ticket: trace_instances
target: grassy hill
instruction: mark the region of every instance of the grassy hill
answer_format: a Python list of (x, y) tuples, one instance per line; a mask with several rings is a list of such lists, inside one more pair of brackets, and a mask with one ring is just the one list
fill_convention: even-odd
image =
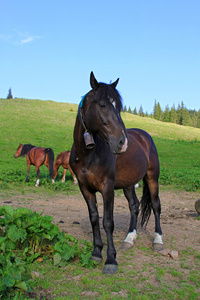
[[(0, 99), (0, 178), (1, 182), (5, 182), (13, 172), (17, 174), (17, 170), (23, 173), (23, 179), (25, 179), (26, 171), (26, 163), (24, 159), (15, 160), (14, 155), (19, 143), (30, 143), (37, 146), (51, 147), (54, 150), (55, 156), (62, 151), (71, 149), (73, 138), (73, 131), (78, 105), (66, 103), (59, 103), (52, 101), (47, 101), (23, 99), (14, 99), (10, 100), (4, 99)], [(172, 184), (190, 190), (200, 189), (200, 130), (192, 127), (186, 127), (169, 123), (165, 123), (149, 118), (144, 118), (127, 113), (122, 113), (122, 117), (127, 128), (130, 127), (136, 127), (146, 130), (154, 139), (159, 155), (161, 167), (161, 173), (160, 182), (163, 184)], [(47, 168), (44, 175), (48, 176)]]

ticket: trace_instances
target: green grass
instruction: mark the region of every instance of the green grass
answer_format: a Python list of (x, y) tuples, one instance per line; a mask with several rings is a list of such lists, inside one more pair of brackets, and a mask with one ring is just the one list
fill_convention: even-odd
[[(154, 265), (146, 265), (144, 270), (138, 268), (137, 261), (137, 255), (131, 252), (124, 265), (120, 261), (120, 267), (117, 274), (111, 276), (101, 275), (101, 265), (92, 271), (86, 269), (79, 266), (68, 265), (64, 268), (56, 268), (48, 262), (42, 264), (36, 263), (29, 265), (29, 274), (32, 270), (36, 270), (45, 276), (45, 280), (41, 278), (34, 280), (30, 280), (29, 282), (33, 290), (38, 293), (42, 291), (47, 297), (48, 293), (56, 295), (56, 300), (73, 299), (118, 299), (189, 299), (199, 299), (199, 273), (198, 271), (199, 265), (191, 265), (191, 270), (181, 273), (176, 271), (177, 262), (173, 263), (173, 267), (168, 268), (159, 263), (159, 260), (155, 261), (153, 253), (149, 254), (154, 261)], [(157, 284), (151, 285), (151, 277), (156, 277)], [(135, 261), (133, 268), (128, 267), (131, 260)], [(170, 276), (171, 281), (168, 280)], [(90, 297), (86, 294), (89, 293)], [(52, 286), (52, 280), (54, 283)]]
[[(168, 268), (169, 261), (164, 262), (162, 258), (145, 247), (139, 244), (140, 239), (138, 238), (139, 246), (118, 257), (119, 268), (118, 273), (112, 276), (106, 276), (101, 274), (102, 264), (92, 271), (82, 267), (69, 264), (64, 268), (58, 268), (49, 261), (40, 264), (36, 262), (30, 264), (26, 275), (32, 288), (32, 299), (47, 299), (54, 294), (56, 300), (71, 299), (142, 299), (199, 299), (199, 282), (200, 254), (191, 248), (181, 249), (180, 262), (170, 261), (170, 267)], [(26, 162), (25, 158), (13, 159), (19, 143), (29, 143), (39, 146), (50, 147), (54, 150), (55, 156), (60, 152), (71, 148), (73, 139), (73, 131), (78, 105), (72, 104), (38, 100), (18, 99), (9, 100), (1, 99), (0, 104), (0, 189), (3, 193), (2, 199), (8, 200), (10, 195), (17, 193), (21, 194), (34, 193), (38, 196), (44, 194), (48, 202), (48, 195), (56, 197), (56, 193), (70, 194), (79, 192), (78, 186), (74, 187), (71, 175), (67, 173), (67, 180), (65, 184), (60, 184), (62, 170), (54, 187), (50, 181), (47, 168), (42, 165), (40, 187), (36, 190), (34, 186), (36, 178), (34, 167), (31, 167), (30, 182), (25, 184), (26, 172)], [(152, 135), (159, 154), (161, 169), (160, 184), (169, 185), (183, 189), (194, 190), (200, 189), (200, 129), (159, 122), (153, 119), (140, 117), (125, 113), (121, 113), (126, 127), (135, 127), (143, 129)], [(151, 257), (151, 263), (144, 263), (141, 269), (137, 263), (138, 257), (140, 255)], [(44, 275), (45, 279), (40, 278), (30, 281), (30, 271), (36, 271)], [(150, 283), (152, 277), (157, 279), (157, 284)], [(197, 217), (197, 226), (199, 226), (199, 217)], [(174, 238), (168, 243), (174, 244)], [(177, 263), (180, 267), (177, 272)], [(88, 296), (88, 292), (93, 293)]]
[[(0, 114), (1, 118), (0, 127), (0, 139), (1, 143), (0, 152), (0, 183), (2, 188), (8, 188), (9, 184), (19, 182), (23, 185), (26, 177), (26, 161), (22, 158), (15, 160), (14, 155), (19, 143), (30, 143), (37, 146), (51, 147), (54, 151), (55, 156), (62, 151), (70, 150), (73, 142), (73, 130), (78, 107), (76, 104), (60, 103), (49, 101), (18, 99), (8, 100), (0, 99)], [(144, 118), (127, 113), (122, 113), (122, 117), (125, 123), (126, 127), (135, 127), (143, 129), (152, 135), (158, 151), (161, 169), (160, 184), (165, 185), (172, 185), (179, 188), (189, 190), (196, 190), (200, 188), (200, 157), (199, 153), (200, 145), (200, 130), (192, 127), (187, 127), (174, 124), (161, 122), (150, 118)], [(49, 180), (47, 167), (41, 166), (41, 180), (44, 180), (40, 184), (45, 185)], [(31, 166), (30, 179), (31, 186), (35, 181), (35, 169)], [(62, 188), (57, 185), (55, 189)], [(72, 179), (70, 174), (68, 173), (69, 178)]]

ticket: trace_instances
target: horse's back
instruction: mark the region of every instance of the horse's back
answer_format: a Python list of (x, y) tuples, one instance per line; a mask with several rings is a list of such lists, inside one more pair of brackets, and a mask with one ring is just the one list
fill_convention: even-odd
[(152, 164), (155, 163), (155, 168), (159, 168), (159, 164), (157, 152), (155, 145), (152, 138), (148, 133), (143, 130), (135, 128), (130, 128), (132, 129), (127, 129), (127, 134), (129, 141), (129, 145), (127, 151), (117, 156), (116, 163), (116, 171), (115, 176), (116, 174), (115, 187), (118, 188), (122, 188), (130, 185), (135, 184), (143, 178), (147, 172), (148, 169), (151, 168)]
[(35, 165), (37, 165), (35, 164), (40, 165), (44, 163), (45, 157), (46, 156), (44, 150), (47, 148), (43, 147), (32, 147), (34, 148), (30, 149), (29, 154), (28, 152), (27, 159), (29, 159), (31, 163), (31, 164)]

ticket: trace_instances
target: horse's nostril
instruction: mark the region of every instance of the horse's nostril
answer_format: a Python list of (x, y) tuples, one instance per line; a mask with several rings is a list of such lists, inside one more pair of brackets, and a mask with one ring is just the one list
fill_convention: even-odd
[(122, 146), (123, 146), (125, 142), (125, 137), (126, 139), (124, 132), (125, 131), (122, 131), (123, 137), (122, 135), (120, 142), (119, 140), (119, 145)]
[(123, 139), (120, 140), (119, 144), (123, 146), (125, 141), (124, 137)]

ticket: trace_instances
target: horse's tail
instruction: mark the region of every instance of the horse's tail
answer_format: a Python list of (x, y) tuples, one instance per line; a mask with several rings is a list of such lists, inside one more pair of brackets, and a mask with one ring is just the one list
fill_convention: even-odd
[(53, 148), (46, 148), (44, 151), (46, 155), (48, 152), (49, 162), (49, 174), (52, 179), (53, 177), (53, 173), (54, 173), (53, 169), (54, 159), (54, 153), (52, 149)]
[(142, 198), (140, 202), (141, 207), (140, 218), (140, 226), (143, 227), (143, 226), (146, 227), (150, 217), (152, 208), (151, 199), (151, 197), (148, 185), (144, 177), (143, 180), (143, 193)]

